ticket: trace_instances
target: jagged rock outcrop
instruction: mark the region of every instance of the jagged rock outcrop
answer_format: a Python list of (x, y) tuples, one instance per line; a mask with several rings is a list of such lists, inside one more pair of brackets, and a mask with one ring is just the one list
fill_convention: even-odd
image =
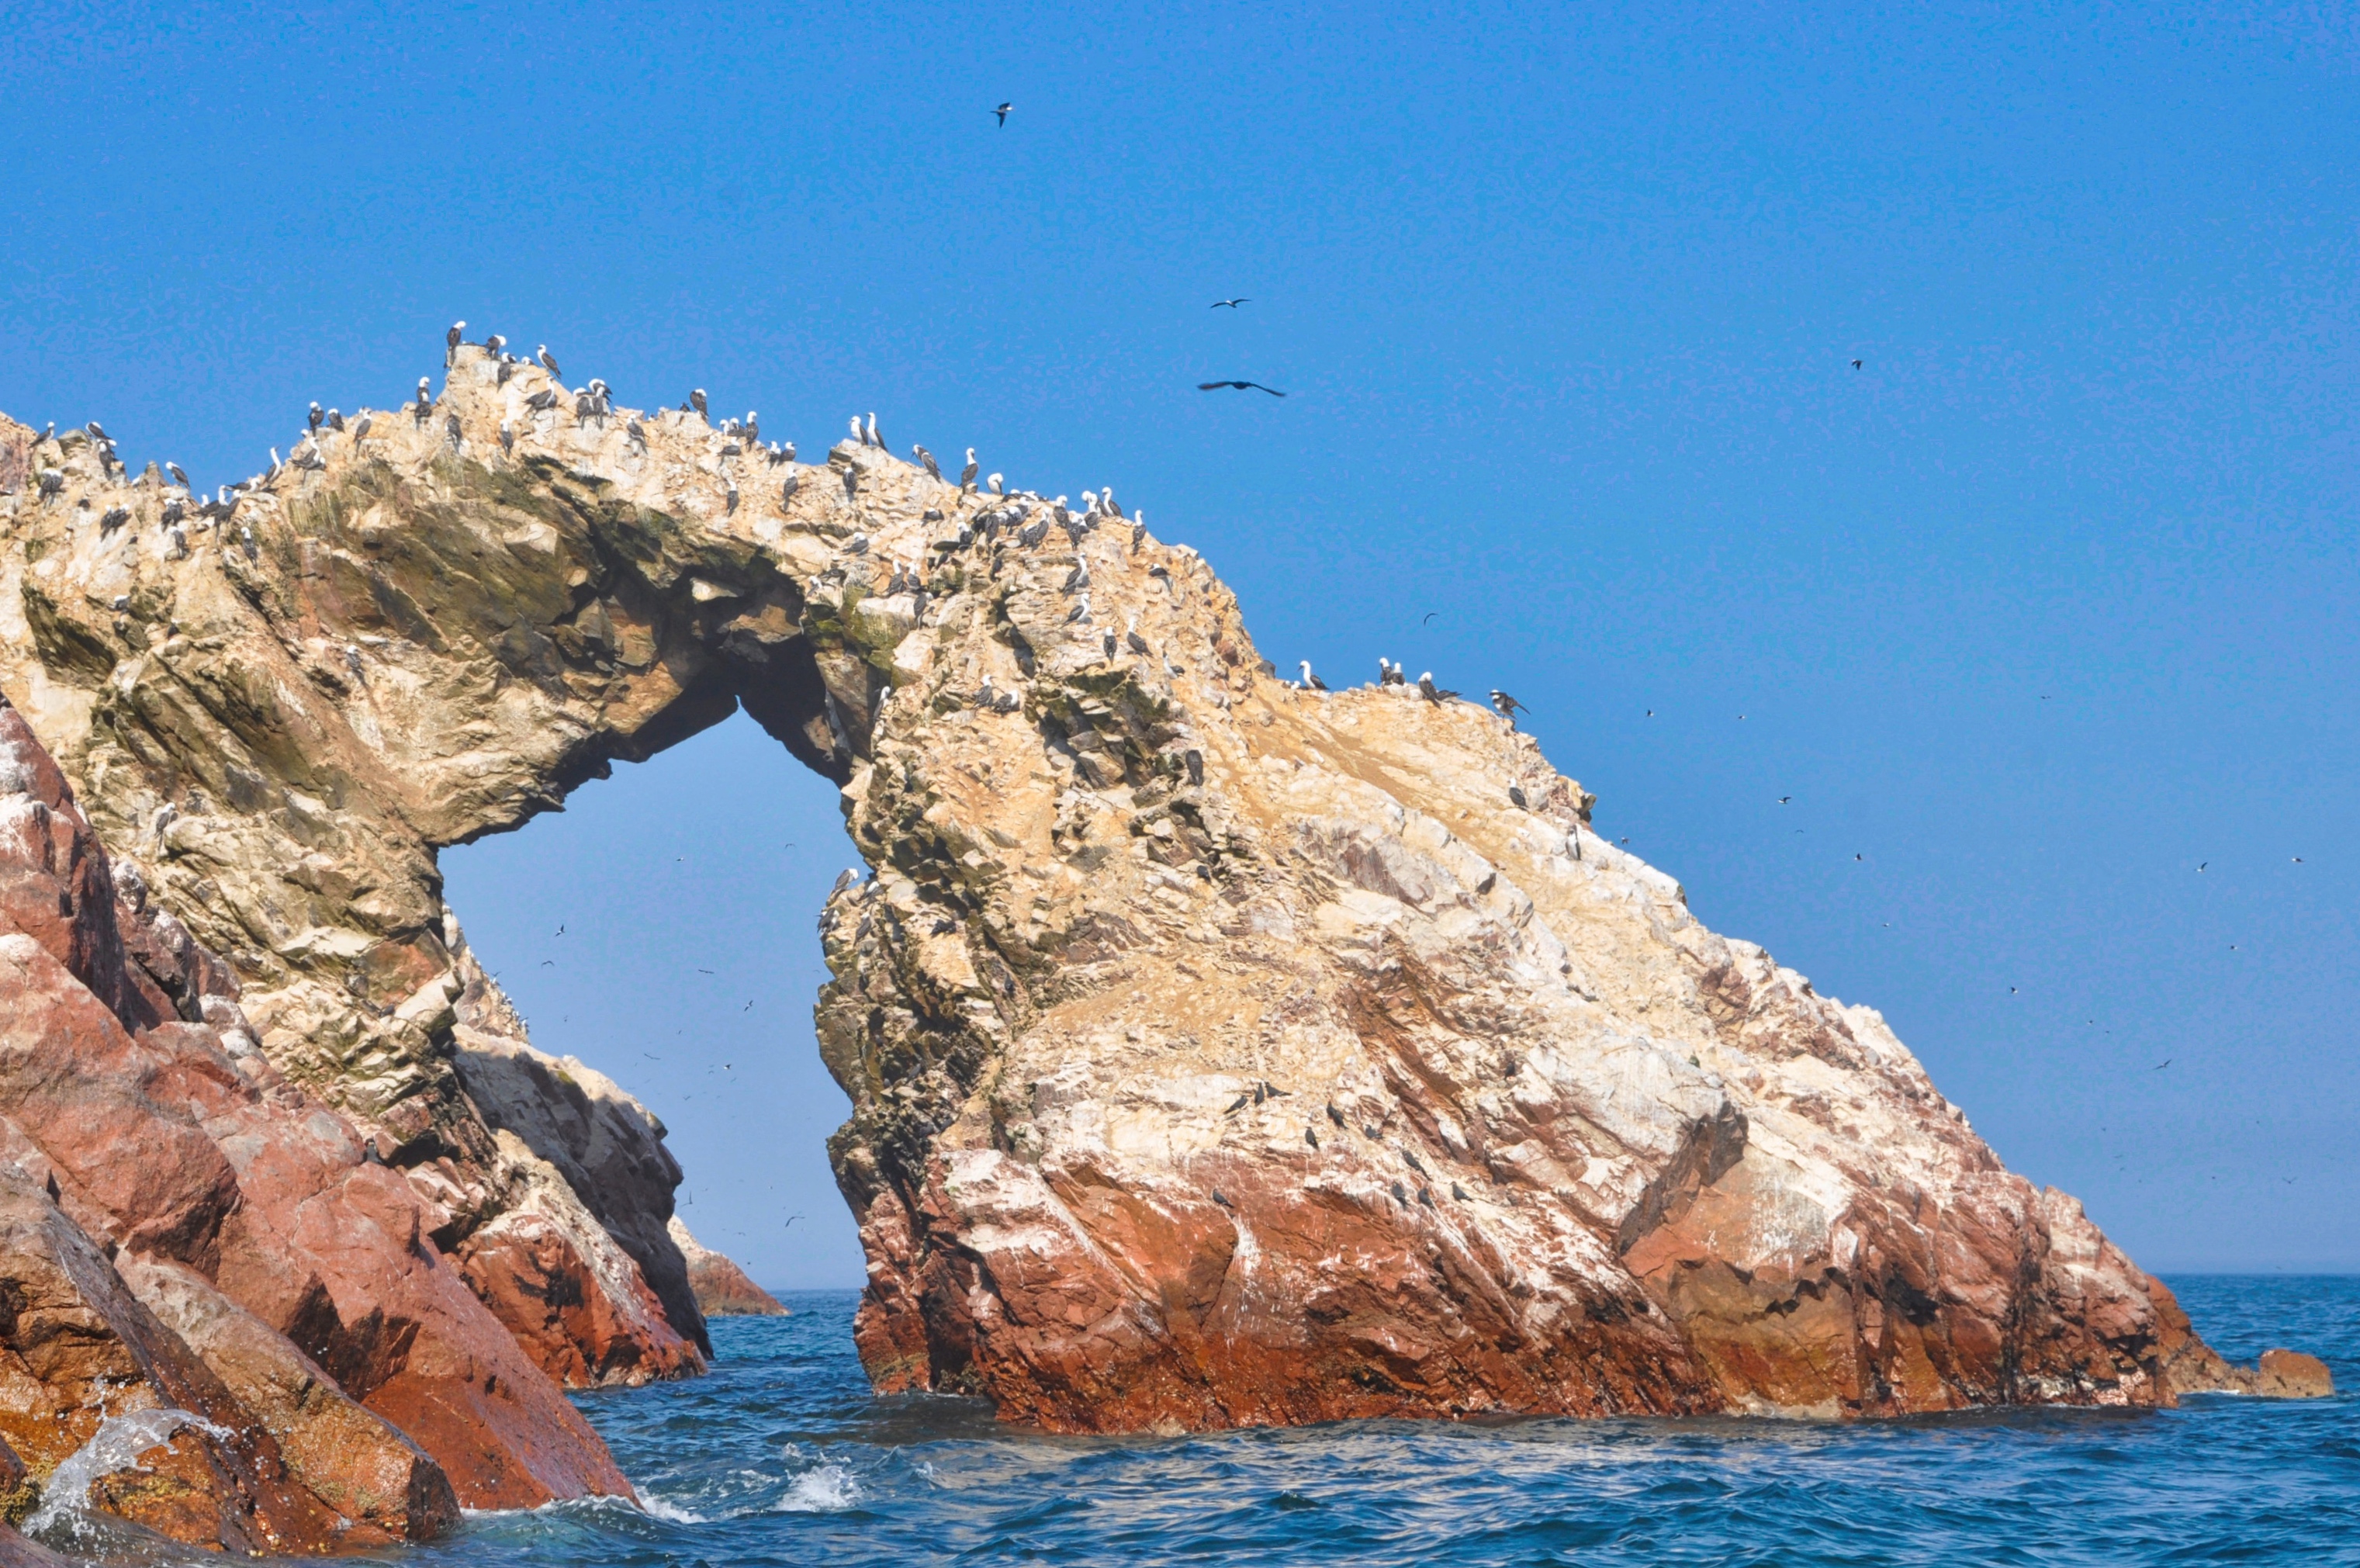
[(0, 1437), (45, 1507), (114, 1514), (179, 1541), (240, 1551), (317, 1552), (426, 1539), (455, 1523), (459, 1504), (519, 1507), (588, 1492), (629, 1493), (601, 1442), (421, 1236), (428, 1206), (404, 1179), (367, 1159), (350, 1124), (285, 1080), (257, 1050), (228, 970), (127, 879), (121, 884), (62, 776), (15, 709), (0, 698)]
[(788, 1316), (786, 1310), (776, 1299), (758, 1286), (733, 1259), (703, 1246), (675, 1214), (670, 1224), (671, 1234), (687, 1264), (689, 1277), (699, 1309), (707, 1319), (722, 1316)]
[[(493, 995), (467, 969), (433, 869), (437, 848), (518, 825), (617, 757), (642, 757), (743, 707), (803, 761), (842, 784), (848, 826), (872, 876), (841, 883), (824, 913), (820, 1047), (856, 1109), (830, 1146), (870, 1263), (859, 1345), (877, 1386), (984, 1394), (1010, 1417), (1077, 1430), (1475, 1411), (1925, 1410), (2016, 1401), (2158, 1404), (2223, 1376), (2169, 1299), (2064, 1199), (2009, 1175), (1874, 1012), (1826, 999), (1757, 948), (1703, 930), (1673, 882), (1588, 830), (1589, 797), (1491, 713), (1398, 686), (1315, 694), (1270, 679), (1226, 590), (1199, 557), (1119, 518), (967, 490), (857, 441), (807, 466), (685, 411), (639, 416), (464, 345), (439, 396), (303, 442), (286, 468), (203, 509), (153, 471), (133, 478), (94, 437), (5, 431), (0, 674), (162, 905), (231, 960), (272, 1062), (363, 1121), (437, 1210), (431, 1238), (453, 1253), (531, 1206), (508, 1130), (615, 1235), (685, 1340), (656, 1200), (610, 1205), (582, 1131), (536, 1134), (528, 1111), (561, 1100), (520, 1056), (526, 1094), (483, 1089), (457, 1003)], [(580, 1346), (575, 1329), (519, 1322), (520, 1335)]]

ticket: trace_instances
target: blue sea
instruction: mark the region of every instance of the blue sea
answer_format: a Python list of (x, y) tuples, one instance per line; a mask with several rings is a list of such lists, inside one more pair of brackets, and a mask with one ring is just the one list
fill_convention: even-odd
[[(973, 1400), (871, 1398), (851, 1346), (852, 1293), (790, 1295), (791, 1318), (717, 1321), (716, 1368), (707, 1378), (579, 1399), (644, 1495), (645, 1510), (609, 1501), (472, 1517), (453, 1539), (389, 1558), (420, 1568), (913, 1564), (917, 1563), (1565, 1564), (2360, 1564), (2360, 1398), (2289, 1404), (2209, 1397), (2158, 1413), (2045, 1410), (1854, 1424), (1717, 1419), (1349, 1423), (1177, 1438), (1089, 1439), (1042, 1435), (1000, 1426)], [(2195, 1277), (2171, 1280), (2204, 1335), (2238, 1360), (2280, 1343), (2325, 1355), (2344, 1389), (2360, 1388), (2360, 1277)]]
[[(1054, 1438), (1001, 1427), (970, 1400), (870, 1398), (850, 1343), (853, 1294), (788, 1296), (792, 1318), (718, 1321), (715, 1372), (705, 1379), (580, 1399), (646, 1497), (646, 1512), (607, 1503), (473, 1518), (455, 1539), (400, 1558), (417, 1565), (661, 1565), (999, 1563), (1903, 1564), (2360, 1563), (2360, 1398), (2289, 1404), (2209, 1397), (2163, 1413), (2042, 1410), (1854, 1425), (1722, 1419), (1355, 1423), (1167, 1439)], [(2326, 1355), (2343, 1389), (2360, 1389), (2360, 1277), (2190, 1277), (2170, 1281), (2210, 1343), (2238, 1360), (2280, 1343)]]

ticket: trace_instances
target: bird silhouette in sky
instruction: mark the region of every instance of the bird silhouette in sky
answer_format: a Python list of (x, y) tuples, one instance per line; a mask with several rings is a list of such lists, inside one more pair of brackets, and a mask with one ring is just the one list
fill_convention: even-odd
[(1851, 361), (1851, 367), (1857, 371), (1863, 367), (1863, 361), (1859, 358), (1855, 358)]
[(1246, 302), (1251, 302), (1249, 296), (1214, 302), (1210, 308), (1229, 308), (1235, 309)]
[(2169, 1068), (2176, 1058), (2168, 1058), (2164, 1061), (2158, 1064), (2150, 1070), (2162, 1070)]
[(1218, 380), (1211, 382), (1198, 384), (1197, 389), (1207, 390), (1227, 389), (1256, 389), (1262, 390), (1274, 397), (1284, 398), (1287, 393), (1248, 380)]
[(997, 116), (998, 125), (1003, 127), (1009, 115), (1012, 110), (1012, 103), (1004, 102), (996, 106), (994, 112)]

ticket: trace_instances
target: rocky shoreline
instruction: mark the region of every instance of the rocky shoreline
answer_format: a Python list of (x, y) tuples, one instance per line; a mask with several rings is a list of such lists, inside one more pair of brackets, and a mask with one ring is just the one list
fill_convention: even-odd
[[(328, 1552), (423, 1538), (470, 1508), (630, 1490), (561, 1387), (621, 1387), (703, 1370), (705, 1313), (777, 1306), (676, 1228), (661, 1124), (590, 1066), (538, 1052), (442, 903), (436, 850), (522, 823), (617, 758), (642, 758), (743, 707), (837, 784), (869, 875), (842, 881), (824, 911), (820, 1049), (855, 1108), (830, 1150), (869, 1260), (858, 1341), (877, 1388), (981, 1394), (1008, 1419), (1067, 1431), (1170, 1430), (1382, 1415), (1742, 1411), (1867, 1417), (2026, 1402), (2165, 1406), (2190, 1390), (2322, 1393), (2324, 1367), (2288, 1352), (2231, 1368), (2067, 1197), (2009, 1174), (1879, 1018), (1694, 921), (1677, 884), (1590, 830), (1590, 798), (1496, 714), (1394, 685), (1318, 692), (1274, 680), (1207, 565), (1111, 507), (979, 490), (852, 439), (813, 466), (684, 410), (640, 415), (464, 344), (440, 396), (306, 436), (290, 461), (231, 497), (126, 470), (95, 431), (47, 435), (0, 419), (0, 1274), (11, 1281), (0, 1417), (16, 1485), (72, 1480), (97, 1511), (225, 1550)], [(63, 1470), (106, 1420), (155, 1442), (101, 1476)]]

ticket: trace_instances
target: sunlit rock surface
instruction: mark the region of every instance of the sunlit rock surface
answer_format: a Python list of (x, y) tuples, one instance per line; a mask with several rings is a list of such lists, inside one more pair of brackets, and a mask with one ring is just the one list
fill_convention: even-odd
[[(880, 1388), (970, 1391), (1012, 1418), (1070, 1430), (1194, 1426), (1485, 1410), (1904, 1412), (2023, 1401), (2146, 1405), (2234, 1381), (2158, 1285), (2104, 1241), (2070, 1200), (2009, 1175), (1874, 1012), (1826, 999), (1757, 948), (1703, 930), (1672, 881), (1587, 830), (1588, 797), (1490, 711), (1398, 686), (1316, 694), (1273, 680), (1207, 564), (1125, 519), (980, 493), (855, 441), (803, 465), (684, 411), (637, 415), (464, 345), (437, 398), (297, 444), (285, 468), (205, 511), (158, 474), (126, 475), (93, 436), (0, 433), (0, 675), (159, 905), (230, 960), (272, 1063), (360, 1121), (434, 1210), (430, 1238), (447, 1253), (523, 1224), (553, 1174), (615, 1239), (683, 1342), (699, 1342), (663, 1189), (609, 1194), (581, 1106), (550, 1123), (482, 1102), (470, 1030), (521, 1040), (442, 904), (434, 850), (522, 822), (618, 757), (643, 757), (743, 706), (802, 760), (837, 782), (869, 875), (841, 883), (822, 916), (821, 1050), (856, 1107), (830, 1147), (869, 1258), (860, 1349)], [(552, 1365), (585, 1344), (508, 1307), (503, 1317)], [(631, 1287), (584, 1258), (626, 1324)], [(563, 1216), (510, 1253), (556, 1257)]]

